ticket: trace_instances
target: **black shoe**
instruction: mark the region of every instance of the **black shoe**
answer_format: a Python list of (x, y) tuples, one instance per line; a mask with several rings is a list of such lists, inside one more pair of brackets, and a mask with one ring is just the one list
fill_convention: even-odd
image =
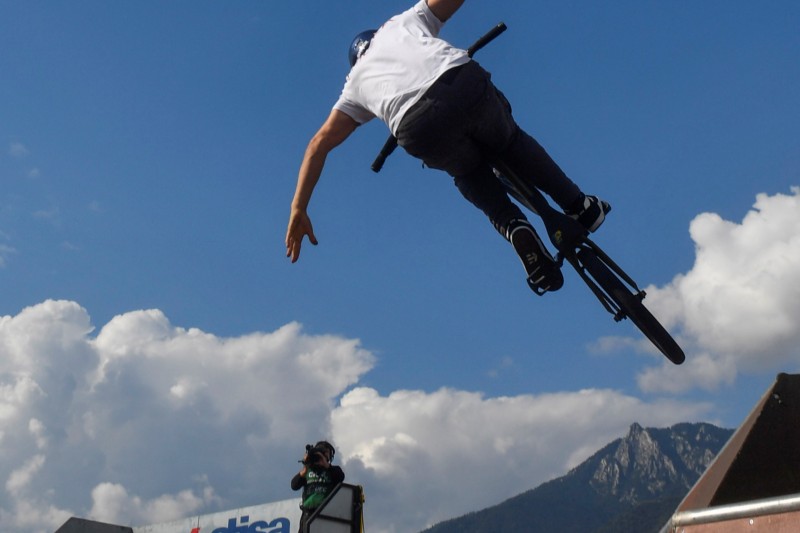
[(605, 215), (611, 211), (611, 205), (607, 202), (600, 199), (596, 196), (592, 196), (584, 195), (582, 199), (579, 199), (573, 207), (565, 212), (567, 215), (576, 220), (589, 232), (594, 232), (601, 226), (605, 219)]
[(542, 295), (546, 292), (558, 291), (563, 285), (563, 277), (559, 266), (542, 242), (532, 226), (525, 220), (514, 220), (509, 226), (508, 235), (509, 240), (522, 261), (527, 273), (527, 282), (531, 289), (538, 295)]

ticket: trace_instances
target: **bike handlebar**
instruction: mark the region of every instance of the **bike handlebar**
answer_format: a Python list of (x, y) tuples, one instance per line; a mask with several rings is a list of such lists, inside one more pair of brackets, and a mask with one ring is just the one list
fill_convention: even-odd
[(508, 28), (504, 22), (500, 22), (488, 32), (476, 41), (467, 50), (468, 55), (470, 58), (478, 51), (505, 31)]
[[(505, 31), (508, 28), (504, 22), (500, 22), (489, 31), (472, 44), (467, 50), (468, 57), (472, 57), (477, 52)], [(370, 168), (376, 173), (380, 171), (389, 155), (391, 155), (397, 146), (397, 139), (391, 134), (387, 139)]]
[(376, 173), (380, 171), (389, 155), (391, 155), (397, 146), (397, 139), (393, 135), (389, 135), (378, 155), (371, 165), (371, 170)]

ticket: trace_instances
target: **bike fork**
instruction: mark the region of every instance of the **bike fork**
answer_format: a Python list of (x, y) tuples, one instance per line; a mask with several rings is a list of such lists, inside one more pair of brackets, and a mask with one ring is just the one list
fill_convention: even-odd
[(634, 292), (633, 296), (642, 301), (646, 295), (645, 291), (641, 290), (632, 278), (626, 273), (600, 248), (587, 238), (583, 238), (583, 243), (576, 252), (567, 258), (579, 275), (589, 287), (601, 303), (617, 322), (627, 318), (627, 314), (614, 299), (601, 288), (588, 272), (583, 259), (578, 256), (582, 253), (593, 254), (598, 262), (599, 261), (619, 279), (628, 285)]
[(595, 281), (587, 272), (581, 261), (577, 258), (577, 254), (571, 254), (565, 257), (607, 311), (613, 316), (614, 320), (618, 322), (624, 319), (626, 315), (610, 296), (605, 293)]
[(584, 241), (605, 265), (609, 267), (614, 273), (634, 290), (637, 297), (641, 300), (643, 300), (646, 294), (643, 290), (641, 290), (633, 279), (624, 271), (599, 247), (592, 241), (585, 237)]

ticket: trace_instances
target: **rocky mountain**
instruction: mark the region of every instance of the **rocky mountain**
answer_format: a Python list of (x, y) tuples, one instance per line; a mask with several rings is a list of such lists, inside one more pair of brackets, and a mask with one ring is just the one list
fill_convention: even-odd
[(634, 422), (626, 436), (609, 444), (564, 476), (548, 482), (493, 507), (440, 523), (428, 529), (423, 533), (486, 533), (516, 531), (532, 533), (557, 531), (561, 533), (640, 533), (657, 532), (667, 521), (682, 499), (730, 437), (734, 431), (703, 423), (682, 423), (669, 428), (643, 428)]

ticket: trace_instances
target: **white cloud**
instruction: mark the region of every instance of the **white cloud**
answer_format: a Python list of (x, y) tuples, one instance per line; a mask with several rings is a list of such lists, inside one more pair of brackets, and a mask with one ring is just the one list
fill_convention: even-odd
[(187, 516), (196, 514), (202, 507), (216, 501), (213, 490), (207, 487), (198, 494), (190, 490), (185, 490), (173, 495), (162, 495), (150, 500), (145, 500), (140, 497), (130, 495), (123, 485), (111, 483), (101, 483), (94, 488), (91, 494), (93, 505), (89, 515), (92, 519), (113, 524), (124, 524), (132, 522), (136, 524), (158, 523), (171, 520), (177, 517)]
[(722, 384), (731, 384), (739, 372), (771, 373), (780, 370), (797, 370), (800, 351), (800, 276), (800, 188), (794, 187), (790, 194), (759, 194), (753, 207), (740, 223), (723, 220), (718, 214), (709, 213), (698, 215), (690, 224), (690, 233), (696, 247), (695, 263), (689, 272), (678, 276), (664, 288), (647, 287), (648, 304), (667, 325), (679, 331), (682, 343), (688, 348), (687, 361), (677, 380), (664, 378), (676, 375), (673, 368), (649, 369), (638, 379), (643, 389), (652, 392), (668, 390), (676, 393), (696, 386), (713, 389)]
[[(372, 367), (375, 358), (354, 340), (329, 335), (313, 336), (304, 334), (299, 324), (291, 323), (271, 333), (256, 333), (234, 338), (222, 338), (197, 330), (176, 327), (158, 310), (137, 311), (116, 316), (92, 338), (93, 328), (87, 311), (74, 302), (48, 301), (25, 309), (15, 316), (0, 317), (0, 451), (5, 459), (0, 465), (0, 531), (55, 530), (70, 515), (111, 517), (123, 524), (162, 521), (214, 505), (224, 508), (292, 497), (288, 485), (304, 443), (329, 434), (329, 414), (338, 397)], [(23, 515), (34, 507), (59, 522), (31, 525)]]
[(477, 393), (446, 389), (430, 393), (419, 391), (396, 391), (384, 397), (372, 388), (356, 388), (344, 396), (332, 416), (334, 436), (340, 447), (346, 474), (365, 486), (367, 495), (366, 520), (374, 531), (414, 531), (441, 520), (494, 504), (566, 472), (602, 446), (624, 434), (632, 420), (646, 425), (663, 426), (686, 420), (696, 420), (709, 407), (678, 402), (647, 402), (610, 390), (587, 390), (550, 394), (489, 398)]
[(20, 158), (25, 157), (29, 155), (29, 151), (25, 145), (19, 142), (13, 142), (9, 144), (8, 152), (10, 156)]
[(709, 406), (677, 402), (643, 401), (611, 390), (589, 390), (546, 395), (487, 398), (478, 393), (447, 389), (431, 392), (398, 390), (386, 396), (357, 384), (376, 362), (356, 339), (306, 333), (294, 322), (272, 331), (225, 338), (192, 328), (175, 327), (160, 310), (144, 310), (120, 314), (94, 334), (87, 311), (72, 301), (47, 301), (0, 319), (0, 477), (0, 531), (27, 533), (55, 530), (71, 514), (121, 524), (144, 524), (296, 496), (288, 486), (304, 444), (324, 437), (333, 441), (349, 481), (366, 486), (367, 520), (372, 531), (406, 531), (499, 501), (562, 473), (602, 445), (623, 434), (632, 421), (659, 426), (701, 417)]
[(646, 369), (637, 376), (637, 381), (641, 390), (651, 392), (664, 392), (678, 394), (694, 388), (709, 390), (716, 390), (723, 385), (729, 386), (734, 384), (738, 372), (733, 358), (717, 357), (706, 352), (694, 352), (682, 366), (678, 367), (670, 363), (665, 363), (661, 366)]
[(5, 267), (7, 260), (8, 256), (16, 253), (16, 249), (7, 245), (0, 244), (0, 268)]
[(18, 493), (28, 485), (31, 479), (41, 468), (45, 461), (45, 456), (38, 454), (32, 457), (24, 464), (19, 468), (11, 472), (6, 483), (6, 490), (13, 495)]
[(491, 378), (497, 378), (504, 372), (514, 367), (514, 359), (508, 356), (503, 356), (500, 360), (498, 364), (493, 368), (487, 371), (487, 375)]
[(32, 213), (33, 218), (49, 223), (56, 227), (60, 227), (61, 223), (61, 213), (59, 207), (53, 206), (47, 209), (40, 209), (33, 212)]

